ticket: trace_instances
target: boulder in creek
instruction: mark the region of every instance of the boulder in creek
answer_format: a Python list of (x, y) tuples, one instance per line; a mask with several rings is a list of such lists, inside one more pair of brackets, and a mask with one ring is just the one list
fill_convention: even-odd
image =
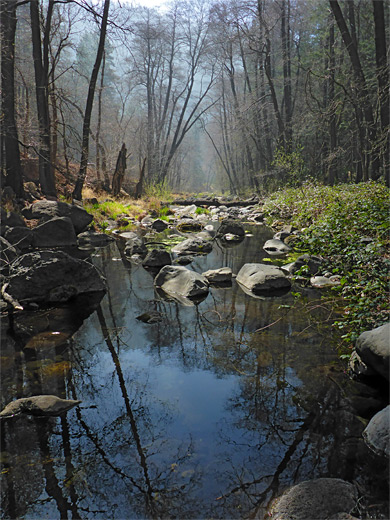
[(314, 480), (304, 481), (292, 487), (277, 499), (271, 507), (269, 513), (270, 518), (277, 520), (324, 520), (332, 518), (338, 518), (338, 514), (349, 513), (357, 506), (358, 494), (356, 487), (352, 484), (341, 479), (335, 478), (320, 478)]
[(390, 363), (390, 322), (389, 322), (381, 326), (362, 333), (357, 339), (355, 347), (357, 353), (363, 362), (370, 368), (381, 375), (389, 381)]
[(76, 295), (105, 291), (105, 281), (93, 264), (73, 257), (61, 251), (43, 250), (25, 254), (18, 258), (11, 264), (5, 288), (5, 292), (13, 299), (20, 302), (41, 302), (54, 303), (65, 302)]
[(40, 200), (21, 210), (23, 215), (26, 219), (36, 219), (49, 220), (55, 217), (66, 217), (70, 218), (74, 227), (76, 234), (80, 233), (86, 229), (93, 219), (93, 216), (77, 204), (69, 204), (64, 202), (44, 200)]
[(269, 255), (273, 256), (285, 254), (292, 250), (291, 249), (291, 248), (285, 244), (282, 240), (275, 239), (271, 239), (266, 241), (263, 247), (263, 248)]
[(33, 229), (33, 244), (35, 248), (46, 247), (75, 246), (77, 243), (77, 239), (73, 224), (69, 217), (55, 217), (44, 222)]
[(308, 275), (313, 276), (317, 274), (320, 270), (323, 264), (323, 258), (313, 255), (305, 254), (298, 257), (294, 263), (290, 265), (289, 271), (293, 274), (299, 270), (304, 266), (306, 266)]
[(390, 457), (390, 404), (387, 407), (377, 413), (371, 420), (363, 432), (363, 438), (368, 447), (379, 456), (384, 456), (388, 458)]
[(161, 219), (158, 219), (154, 220), (151, 227), (152, 227), (155, 231), (160, 232), (164, 231), (168, 226), (167, 222)]
[(212, 248), (212, 244), (210, 241), (197, 236), (198, 237), (192, 237), (187, 239), (173, 247), (172, 251), (180, 256), (184, 256), (196, 254), (203, 254), (211, 252)]
[(161, 269), (155, 278), (154, 283), (155, 286), (162, 289), (164, 293), (173, 298), (186, 298), (190, 299), (195, 298), (202, 297), (208, 294), (209, 290), (207, 279), (202, 275), (186, 268), (183, 266), (169, 266), (167, 265)]
[(236, 235), (240, 237), (244, 237), (245, 236), (245, 232), (244, 228), (240, 223), (233, 219), (229, 218), (222, 221), (217, 231), (216, 236), (218, 237), (222, 237), (228, 234), (232, 235)]
[(286, 289), (291, 288), (291, 283), (284, 273), (283, 270), (278, 267), (270, 265), (257, 263), (248, 263), (243, 265), (238, 274), (236, 280), (242, 285), (255, 294), (259, 294), (275, 290)]
[(149, 251), (146, 256), (142, 263), (143, 267), (150, 268), (160, 268), (164, 266), (171, 265), (172, 263), (171, 257), (169, 253), (163, 249), (154, 249)]
[(218, 269), (213, 270), (209, 270), (201, 274), (208, 280), (210, 284), (216, 283), (214, 284), (224, 284), (231, 283), (232, 279), (232, 272), (231, 268), (227, 267), (223, 267)]
[(62, 399), (53, 395), (39, 395), (30, 397), (17, 399), (8, 404), (0, 413), (0, 419), (11, 418), (22, 414), (26, 414), (40, 416), (58, 416), (66, 412), (72, 408), (80, 404), (81, 400), (74, 400)]

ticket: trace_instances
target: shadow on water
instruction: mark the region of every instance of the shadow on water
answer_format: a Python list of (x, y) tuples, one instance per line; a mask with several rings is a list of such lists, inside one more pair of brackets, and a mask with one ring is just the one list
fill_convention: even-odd
[[(24, 416), (1, 423), (2, 477), (2, 514), (4, 518), (85, 518), (104, 519), (171, 518), (262, 518), (270, 501), (290, 484), (322, 476), (336, 477), (358, 482), (366, 491), (385, 496), (385, 467), (365, 446), (360, 438), (364, 425), (350, 407), (347, 398), (351, 383), (343, 373), (334, 348), (331, 313), (318, 302), (318, 291), (294, 289), (285, 294), (256, 298), (246, 294), (234, 280), (230, 287), (212, 287), (207, 298), (193, 307), (160, 298), (153, 288), (153, 276), (139, 265), (129, 263), (116, 243), (96, 252), (94, 262), (108, 279), (108, 292), (100, 302), (76, 301), (72, 306), (25, 313), (21, 319), (16, 316), (12, 332), (4, 319), (2, 358), (2, 405), (18, 397), (43, 393), (83, 400), (81, 405), (59, 418), (40, 418)], [(261, 246), (273, 234), (262, 226), (251, 228), (252, 236), (229, 248), (216, 240), (211, 254), (196, 258), (189, 267), (199, 272), (228, 265), (236, 273), (245, 262), (261, 262), (265, 255)], [(136, 317), (153, 311), (160, 318), (148, 324)], [(377, 478), (372, 478), (374, 464)]]

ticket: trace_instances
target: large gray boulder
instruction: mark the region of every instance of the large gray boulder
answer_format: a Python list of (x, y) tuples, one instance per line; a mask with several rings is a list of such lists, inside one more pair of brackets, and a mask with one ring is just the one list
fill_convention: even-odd
[(33, 244), (35, 248), (46, 247), (73, 246), (77, 244), (77, 239), (73, 224), (69, 217), (56, 217), (44, 222), (33, 229)]
[(20, 303), (27, 302), (64, 302), (75, 296), (86, 293), (105, 291), (105, 281), (96, 268), (89, 262), (75, 258), (61, 251), (43, 250), (25, 254), (18, 258), (11, 264), (5, 290), (7, 294)]
[(321, 478), (313, 480), (305, 481), (291, 488), (275, 501), (268, 515), (274, 520), (327, 520), (331, 518), (336, 518), (344, 513), (350, 513), (357, 505), (358, 496), (356, 486), (341, 479), (333, 478)]
[(202, 254), (211, 252), (212, 248), (212, 244), (209, 239), (207, 240), (201, 237), (195, 237), (189, 238), (178, 244), (172, 249), (172, 253), (173, 252), (179, 255), (183, 255)]
[(224, 284), (231, 283), (232, 279), (232, 271), (230, 267), (222, 267), (222, 268), (206, 271), (201, 274), (207, 279), (209, 283)]
[(262, 293), (274, 290), (283, 289), (291, 288), (291, 283), (284, 273), (283, 270), (275, 266), (257, 263), (249, 263), (243, 265), (238, 274), (236, 280), (254, 294), (258, 293)]
[(368, 447), (379, 456), (384, 456), (388, 458), (390, 457), (390, 404), (388, 406), (376, 414), (371, 420), (363, 432), (363, 437)]
[(291, 249), (290, 247), (285, 244), (282, 240), (275, 239), (271, 239), (266, 241), (263, 247), (264, 250), (270, 255), (280, 255), (288, 253)]
[(370, 331), (363, 332), (357, 339), (355, 347), (356, 351), (364, 363), (371, 368), (384, 377), (389, 381), (390, 363), (390, 322), (387, 323)]
[(182, 266), (164, 266), (157, 275), (154, 281), (154, 285), (164, 291), (168, 296), (183, 298), (194, 298), (201, 297), (208, 294), (209, 290), (207, 279), (203, 276)]
[(245, 236), (245, 232), (244, 228), (240, 223), (233, 219), (228, 218), (222, 221), (220, 226), (217, 231), (216, 236), (218, 237), (222, 237), (227, 234), (236, 235), (240, 237), (244, 237)]
[(86, 229), (93, 219), (93, 216), (91, 215), (81, 207), (76, 204), (70, 204), (63, 202), (43, 200), (40, 200), (23, 209), (22, 212), (23, 216), (28, 219), (36, 219), (49, 220), (55, 217), (66, 217), (70, 218), (73, 224), (76, 234), (80, 233)]

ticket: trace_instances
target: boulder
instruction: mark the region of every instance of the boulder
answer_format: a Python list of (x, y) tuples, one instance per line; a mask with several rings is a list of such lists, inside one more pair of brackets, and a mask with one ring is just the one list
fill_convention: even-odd
[(371, 420), (363, 432), (363, 438), (369, 448), (378, 455), (381, 456), (390, 457), (390, 404), (388, 406), (376, 414)]
[(194, 257), (190, 255), (185, 255), (187, 256), (180, 256), (175, 259), (174, 258), (173, 264), (176, 265), (182, 265), (184, 266), (189, 264), (193, 262), (194, 258)]
[(227, 234), (236, 235), (240, 237), (244, 237), (245, 236), (245, 232), (244, 228), (240, 223), (233, 219), (228, 218), (222, 221), (220, 226), (217, 231), (216, 236), (218, 237), (222, 237)]
[(269, 513), (270, 518), (277, 520), (326, 520), (330, 518), (344, 518), (336, 516), (342, 513), (350, 513), (357, 505), (358, 495), (356, 487), (352, 484), (341, 479), (333, 478), (320, 478), (313, 480), (305, 481), (291, 488), (275, 501)]
[(389, 382), (390, 344), (390, 322), (386, 323), (386, 324), (369, 331), (363, 332), (357, 339), (355, 347), (357, 353), (365, 364), (387, 379)]
[(164, 266), (171, 265), (172, 263), (171, 257), (169, 253), (162, 249), (154, 249), (149, 251), (146, 256), (142, 263), (143, 266), (147, 268), (160, 268)]
[(182, 266), (164, 266), (157, 275), (154, 281), (155, 286), (162, 289), (169, 297), (189, 298), (188, 299), (200, 297), (208, 294), (209, 290), (207, 279), (203, 276)]
[(93, 231), (87, 231), (80, 233), (77, 237), (77, 241), (79, 246), (98, 247), (104, 247), (115, 239), (113, 237), (105, 233), (100, 233)]
[(161, 232), (165, 230), (168, 226), (167, 222), (164, 222), (166, 221), (160, 219), (156, 219), (152, 224), (152, 229), (153, 229), (158, 232)]
[(330, 277), (330, 278), (323, 276), (315, 276), (310, 278), (310, 283), (313, 287), (321, 289), (335, 286), (340, 285), (340, 280), (336, 277)]
[(62, 399), (53, 395), (39, 395), (31, 397), (18, 399), (10, 403), (4, 408), (0, 414), (1, 419), (9, 418), (24, 414), (43, 416), (57, 416), (62, 414), (81, 403), (79, 400), (72, 400)]
[(105, 291), (105, 281), (94, 266), (90, 263), (73, 257), (61, 251), (44, 250), (25, 254), (18, 258), (11, 264), (6, 291), (14, 300), (21, 302), (64, 302), (75, 296), (86, 293)]
[(23, 209), (22, 212), (23, 216), (28, 219), (36, 219), (49, 220), (55, 217), (66, 217), (70, 218), (74, 227), (76, 234), (80, 233), (86, 229), (93, 219), (93, 216), (76, 204), (70, 204), (63, 202), (43, 200), (40, 200)]
[(267, 292), (273, 290), (286, 289), (291, 287), (291, 283), (282, 270), (278, 267), (270, 265), (255, 263), (249, 263), (243, 265), (238, 274), (236, 280), (254, 294)]
[(44, 222), (33, 229), (33, 245), (38, 248), (43, 247), (73, 246), (77, 244), (77, 239), (73, 224), (69, 217), (55, 217)]
[(181, 256), (185, 256), (195, 254), (202, 254), (211, 252), (212, 248), (212, 244), (210, 240), (206, 240), (201, 237), (193, 237), (187, 239), (173, 247), (171, 251)]
[(285, 231), (278, 231), (273, 237), (273, 239), (278, 240), (279, 240), (283, 241), (291, 235), (292, 234)]
[(137, 233), (131, 232), (121, 234), (121, 238), (126, 234), (127, 241), (125, 245), (124, 253), (126, 256), (139, 255), (145, 257), (148, 251), (144, 241), (142, 237), (140, 237)]
[(218, 269), (213, 270), (209, 270), (201, 274), (208, 280), (209, 283), (217, 283), (215, 284), (222, 283), (231, 283), (232, 279), (232, 272), (231, 268), (227, 267), (223, 267)]
[(26, 225), (24, 220), (22, 216), (15, 212), (9, 211), (7, 211), (3, 208), (1, 208), (1, 233), (2, 235), (6, 227), (26, 227)]
[(271, 239), (266, 241), (263, 247), (264, 250), (269, 254), (274, 256), (279, 255), (285, 254), (292, 250), (291, 249), (291, 248), (285, 244), (282, 240), (275, 239)]
[(30, 228), (23, 226), (18, 226), (9, 228), (5, 231), (4, 236), (7, 241), (22, 251), (29, 249), (32, 245), (34, 236), (33, 237), (33, 232)]
[(304, 266), (307, 266), (307, 275), (313, 276), (317, 274), (320, 270), (323, 264), (323, 259), (319, 257), (314, 255), (304, 254), (297, 258), (295, 262), (291, 266), (290, 271), (292, 275), (299, 270)]

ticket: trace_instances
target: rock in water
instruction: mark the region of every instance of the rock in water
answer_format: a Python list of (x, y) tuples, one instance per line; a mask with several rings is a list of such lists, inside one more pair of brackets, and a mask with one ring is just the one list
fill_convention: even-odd
[(249, 263), (243, 265), (238, 274), (236, 279), (237, 281), (255, 294), (275, 290), (291, 288), (291, 283), (280, 268), (270, 265), (253, 263)]
[(376, 414), (370, 421), (363, 433), (363, 437), (368, 447), (379, 456), (389, 458), (390, 456), (390, 404), (388, 406)]
[(20, 398), (10, 403), (4, 408), (0, 414), (0, 418), (9, 418), (23, 414), (27, 414), (41, 416), (57, 416), (62, 414), (81, 403), (81, 400), (72, 400), (62, 399), (53, 395), (39, 395), (26, 398)]

